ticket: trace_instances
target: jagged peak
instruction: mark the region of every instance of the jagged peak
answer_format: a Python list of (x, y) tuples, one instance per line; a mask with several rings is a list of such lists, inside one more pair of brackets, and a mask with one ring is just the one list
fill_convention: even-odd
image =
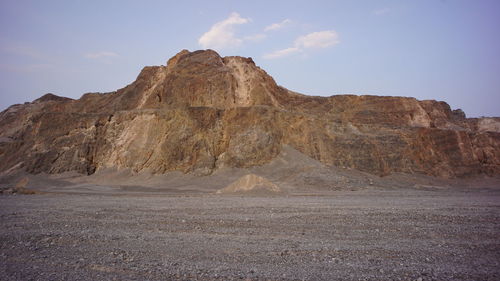
[(64, 97), (56, 95), (52, 93), (48, 93), (33, 101), (35, 103), (51, 101), (58, 101), (73, 100), (70, 98)]
[(256, 66), (252, 58), (233, 56), (222, 57), (213, 49), (192, 51), (182, 50), (168, 60), (167, 66), (145, 67), (129, 89), (133, 89), (139, 96), (138, 108), (156, 108), (164, 106), (202, 106), (224, 108), (258, 105), (267, 105), (278, 106), (279, 102), (275, 98), (276, 92), (280, 91), (275, 82), (265, 71)]
[(231, 56), (225, 56), (227, 57), (223, 57), (223, 61), (226, 63), (230, 61), (237, 61), (243, 63), (247, 63), (255, 66), (255, 63), (251, 57), (232, 56)]
[(210, 49), (204, 50), (199, 50), (191, 52), (185, 49), (183, 49), (178, 53), (167, 61), (167, 69), (172, 69), (178, 66), (182, 66), (186, 63), (198, 63), (206, 65), (222, 66), (223, 62), (222, 57), (215, 51)]
[(167, 61), (167, 67), (175, 65), (182, 57), (187, 55), (190, 54), (189, 50), (185, 49), (182, 50), (172, 57)]
[(245, 63), (250, 65), (257, 66), (251, 57), (233, 56), (228, 56), (222, 57), (215, 51), (211, 49), (202, 50), (198, 50), (191, 52), (187, 49), (183, 49), (167, 61), (167, 67), (172, 68), (180, 63), (181, 61), (188, 60), (195, 63), (202, 63), (206, 65), (214, 64), (218, 65), (225, 64), (229, 62), (234, 62)]

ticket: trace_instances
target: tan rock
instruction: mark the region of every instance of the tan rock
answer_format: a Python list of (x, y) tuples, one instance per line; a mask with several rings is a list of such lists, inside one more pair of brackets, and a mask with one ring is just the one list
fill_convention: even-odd
[(69, 171), (91, 174), (100, 169), (125, 168), (137, 172), (147, 170), (157, 174), (175, 170), (204, 176), (222, 167), (244, 168), (268, 163), (278, 155), (285, 144), (325, 164), (356, 169), (380, 175), (386, 175), (394, 172), (417, 173), (446, 177), (457, 177), (481, 174), (494, 175), (500, 173), (500, 134), (498, 118), (466, 118), (461, 110), (451, 110), (447, 103), (429, 100), (421, 102), (413, 98), (345, 95), (326, 97), (306, 96), (281, 87), (263, 70), (256, 66), (251, 58), (233, 57), (222, 58), (212, 50), (190, 52), (183, 50), (167, 62), (167, 66), (145, 67), (134, 82), (112, 93), (87, 93), (77, 100), (58, 97), (52, 94), (22, 105), (14, 105), (0, 113), (0, 172), (8, 171), (17, 165), (31, 173), (58, 173)]

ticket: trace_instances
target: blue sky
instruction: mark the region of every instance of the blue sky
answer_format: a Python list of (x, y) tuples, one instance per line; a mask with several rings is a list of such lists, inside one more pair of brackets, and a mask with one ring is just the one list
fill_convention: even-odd
[(236, 55), (251, 57), (281, 85), (291, 90), (311, 95), (360, 94), (411, 96), (421, 99), (434, 99), (447, 101), (453, 108), (462, 108), (469, 117), (486, 116), (500, 116), (500, 0), (479, 0), (319, 1), (152, 1), (91, 1), (77, 0), (47, 1), (0, 0), (0, 111), (12, 104), (30, 101), (48, 92), (75, 98), (87, 92), (104, 92), (116, 90), (132, 82), (144, 65), (165, 65), (168, 59), (182, 49), (192, 50), (213, 48), (223, 56)]

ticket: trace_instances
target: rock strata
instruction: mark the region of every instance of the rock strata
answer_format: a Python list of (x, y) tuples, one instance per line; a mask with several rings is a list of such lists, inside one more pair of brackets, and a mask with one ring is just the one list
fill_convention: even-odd
[(162, 173), (176, 170), (205, 176), (222, 167), (249, 167), (267, 163), (279, 154), (283, 146), (287, 145), (327, 165), (357, 169), (379, 175), (387, 175), (394, 172), (419, 173), (442, 177), (461, 177), (481, 174), (500, 175), (500, 118), (477, 118), (467, 119), (461, 110), (452, 110), (447, 103), (430, 100), (420, 101), (413, 98), (343, 95), (316, 97), (299, 94), (278, 86), (272, 78), (249, 58), (237, 57), (221, 57), (212, 50), (190, 52), (185, 49), (168, 61), (167, 65), (145, 67), (134, 82), (112, 93), (89, 93), (76, 100), (48, 94), (30, 103), (12, 106), (0, 113), (0, 173), (19, 167), (31, 173), (59, 173), (70, 171), (91, 174), (100, 169), (111, 168)]

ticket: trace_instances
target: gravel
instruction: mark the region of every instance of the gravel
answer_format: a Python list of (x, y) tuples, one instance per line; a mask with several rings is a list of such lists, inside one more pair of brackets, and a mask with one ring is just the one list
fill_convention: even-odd
[(204, 194), (70, 194), (0, 195), (0, 280), (418, 280), (500, 280), (500, 189), (455, 189), (439, 190), (394, 189), (377, 190), (339, 191), (321, 195), (259, 197), (245, 196), (223, 196)]

